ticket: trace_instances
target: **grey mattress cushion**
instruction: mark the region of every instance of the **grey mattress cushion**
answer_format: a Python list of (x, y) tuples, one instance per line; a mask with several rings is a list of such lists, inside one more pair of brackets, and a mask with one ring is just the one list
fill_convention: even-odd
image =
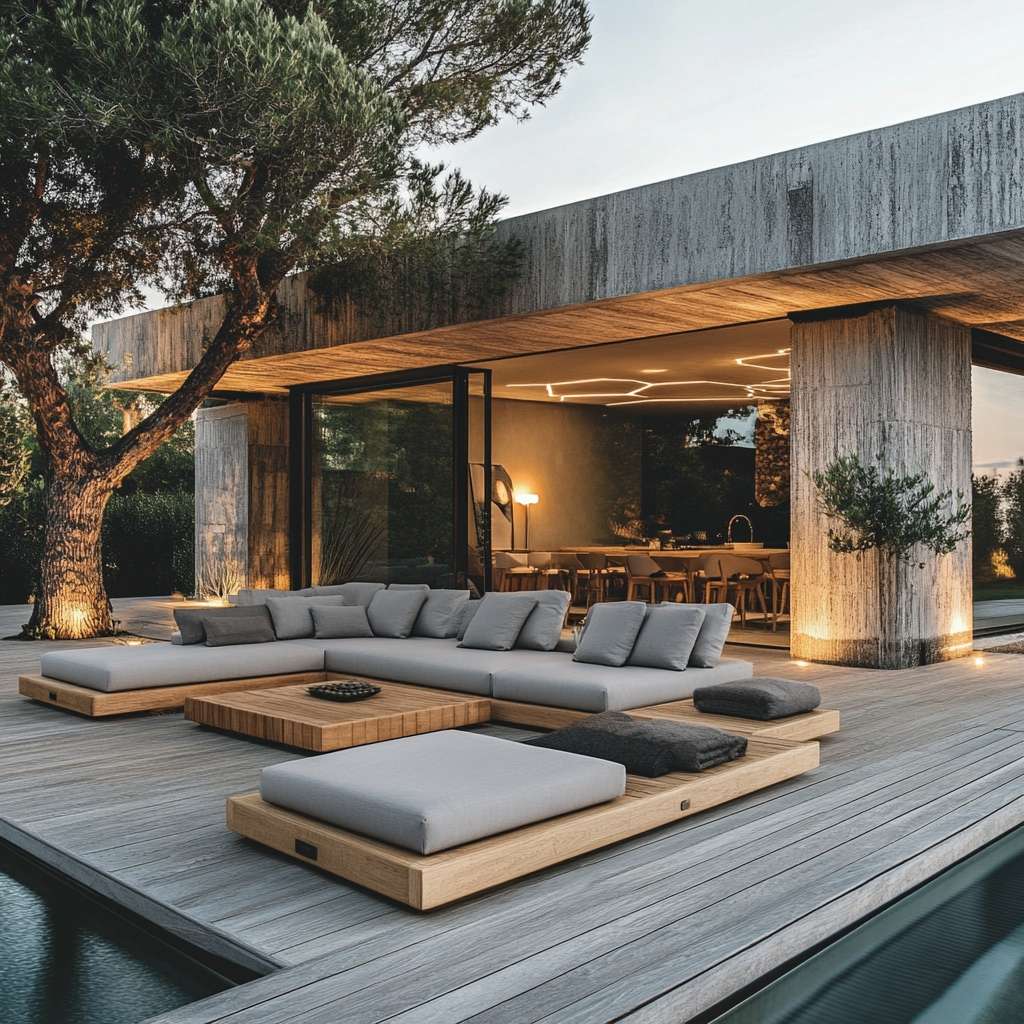
[(589, 611), (583, 632), (573, 656), (574, 661), (607, 666), (623, 666), (629, 657), (643, 623), (647, 606), (643, 602), (627, 601), (595, 605)]
[(340, 595), (328, 596), (272, 598), (265, 602), (273, 622), (274, 631), (278, 639), (283, 640), (297, 639), (314, 636), (314, 625), (311, 612), (313, 607), (317, 605), (340, 607), (346, 604), (346, 598)]
[(324, 641), (324, 663), (328, 671), (420, 685), (484, 696), (490, 696), (493, 670), (507, 655), (499, 653), (460, 648), (454, 640), (411, 637), (407, 639), (393, 639), (383, 638)]
[(401, 638), (409, 637), (421, 608), (427, 599), (426, 591), (418, 590), (382, 590), (374, 594), (367, 608), (367, 615), (374, 637)]
[(695, 707), (702, 712), (728, 715), (761, 720), (771, 720), (814, 710), (822, 703), (819, 690), (813, 685), (796, 681), (764, 677), (744, 681), (696, 688), (693, 695)]
[[(273, 626), (269, 615), (260, 616), (249, 616), (203, 617), (202, 622), (205, 633), (205, 646), (210, 647), (232, 646), (273, 642), (276, 638)], [(266, 612), (265, 607), (257, 610)]]
[(376, 593), (385, 589), (385, 583), (352, 581), (343, 584), (316, 586), (312, 588), (315, 596), (334, 596), (339, 595), (345, 597), (347, 604), (368, 606)]
[(318, 638), (369, 638), (374, 636), (368, 621), (366, 608), (359, 606), (338, 606), (334, 607), (313, 605), (310, 610), (314, 625), (314, 636)]
[(460, 610), (457, 627), (456, 638), (461, 641), (464, 638), (466, 630), (480, 608), (482, 603), (480, 599), (472, 599)]
[(48, 652), (42, 656), (40, 666), (42, 675), (101, 691), (118, 692), (146, 688), (315, 671), (324, 669), (324, 647), (307, 641), (276, 641), (272, 643), (210, 648), (203, 645), (178, 646), (155, 644), (133, 647), (105, 647)]
[(455, 638), (458, 634), (461, 611), (469, 600), (469, 592), (464, 590), (446, 589), (436, 589), (428, 591), (426, 600), (419, 612), (412, 632), (413, 636), (436, 638)]
[(730, 603), (713, 603), (687, 606), (704, 609), (705, 615), (697, 639), (689, 659), (689, 665), (693, 667), (712, 668), (719, 663), (731, 626), (735, 609)]
[(495, 667), (492, 685), (494, 698), (588, 711), (623, 710), (688, 698), (697, 686), (748, 678), (752, 675), (753, 667), (749, 662), (726, 658), (715, 668), (679, 672), (628, 666), (619, 668), (578, 662), (558, 652), (512, 652), (516, 656)]
[(526, 741), (532, 745), (606, 759), (622, 764), (628, 773), (654, 778), (673, 772), (699, 772), (744, 756), (747, 746), (746, 738), (705, 726), (661, 720), (637, 719), (616, 710), (590, 716), (563, 729)]
[(532, 595), (487, 594), (481, 601), (479, 608), (468, 625), (460, 643), (462, 647), (496, 651), (509, 651), (515, 646), (521, 630), (538, 603)]
[(194, 607), (174, 609), (173, 615), (181, 636), (182, 645), (204, 644), (206, 638), (204, 620), (211, 620), (215, 618), (248, 620), (260, 623), (270, 623), (269, 613), (264, 605), (252, 606), (206, 607)]
[(478, 734), (449, 730), (378, 743), (263, 768), (260, 784), (261, 795), (268, 802), (422, 854), (429, 854), (620, 797), (625, 789), (625, 772), (621, 765), (573, 754), (530, 747), (516, 742)]
[(529, 650), (550, 651), (554, 650), (559, 641), (564, 623), (570, 606), (571, 596), (568, 591), (554, 590), (532, 592), (531, 596), (536, 599), (536, 605), (526, 621), (516, 641), (516, 647)]
[(647, 607), (643, 623), (627, 662), (631, 666), (640, 666), (679, 671), (685, 670), (704, 619), (704, 610), (699, 607), (667, 603)]

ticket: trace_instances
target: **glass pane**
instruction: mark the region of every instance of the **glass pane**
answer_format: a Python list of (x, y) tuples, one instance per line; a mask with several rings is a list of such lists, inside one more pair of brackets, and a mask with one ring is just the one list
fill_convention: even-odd
[(493, 487), (487, 439), (489, 412), (486, 373), (473, 371), (468, 378), (468, 411), (467, 416), (469, 456), (468, 493), (468, 525), (467, 582), (470, 588), (482, 594), (488, 589), (486, 568), (490, 562), (492, 510), (490, 495)]
[(316, 396), (313, 405), (312, 497), (312, 582), (323, 586), (353, 580), (426, 583), (439, 588), (454, 585), (456, 562), (453, 550), (454, 439), (452, 383), (442, 382), (357, 394)]

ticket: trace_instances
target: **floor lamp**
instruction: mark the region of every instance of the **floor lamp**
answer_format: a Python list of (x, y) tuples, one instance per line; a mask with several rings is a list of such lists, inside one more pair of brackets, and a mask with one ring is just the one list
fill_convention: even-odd
[(538, 494), (530, 492), (518, 492), (515, 497), (516, 503), (524, 506), (525, 524), (525, 531), (524, 550), (528, 552), (530, 550), (529, 543), (529, 512), (530, 506), (538, 504), (539, 500)]

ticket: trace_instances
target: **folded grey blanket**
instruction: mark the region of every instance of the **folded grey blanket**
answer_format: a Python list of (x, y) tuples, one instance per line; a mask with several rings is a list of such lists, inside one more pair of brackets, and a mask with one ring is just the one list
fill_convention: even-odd
[(629, 773), (654, 778), (674, 771), (697, 772), (743, 756), (747, 746), (747, 739), (712, 728), (663, 720), (638, 719), (621, 712), (610, 711), (590, 716), (572, 725), (524, 742), (534, 745), (603, 759), (623, 764)]
[(819, 706), (821, 701), (820, 690), (809, 684), (774, 678), (759, 678), (696, 688), (693, 693), (694, 706), (701, 712), (764, 720), (772, 720), (810, 711)]

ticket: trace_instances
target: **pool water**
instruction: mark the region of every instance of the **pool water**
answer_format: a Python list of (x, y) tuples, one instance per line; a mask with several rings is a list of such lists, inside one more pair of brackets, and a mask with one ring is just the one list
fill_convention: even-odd
[(1013, 1024), (1024, 1021), (1024, 830), (1019, 828), (933, 879), (842, 937), (716, 1020), (715, 1024), (980, 1024)]
[(131, 1024), (229, 988), (232, 982), (76, 887), (0, 844), (0, 1020), (5, 1024)]

